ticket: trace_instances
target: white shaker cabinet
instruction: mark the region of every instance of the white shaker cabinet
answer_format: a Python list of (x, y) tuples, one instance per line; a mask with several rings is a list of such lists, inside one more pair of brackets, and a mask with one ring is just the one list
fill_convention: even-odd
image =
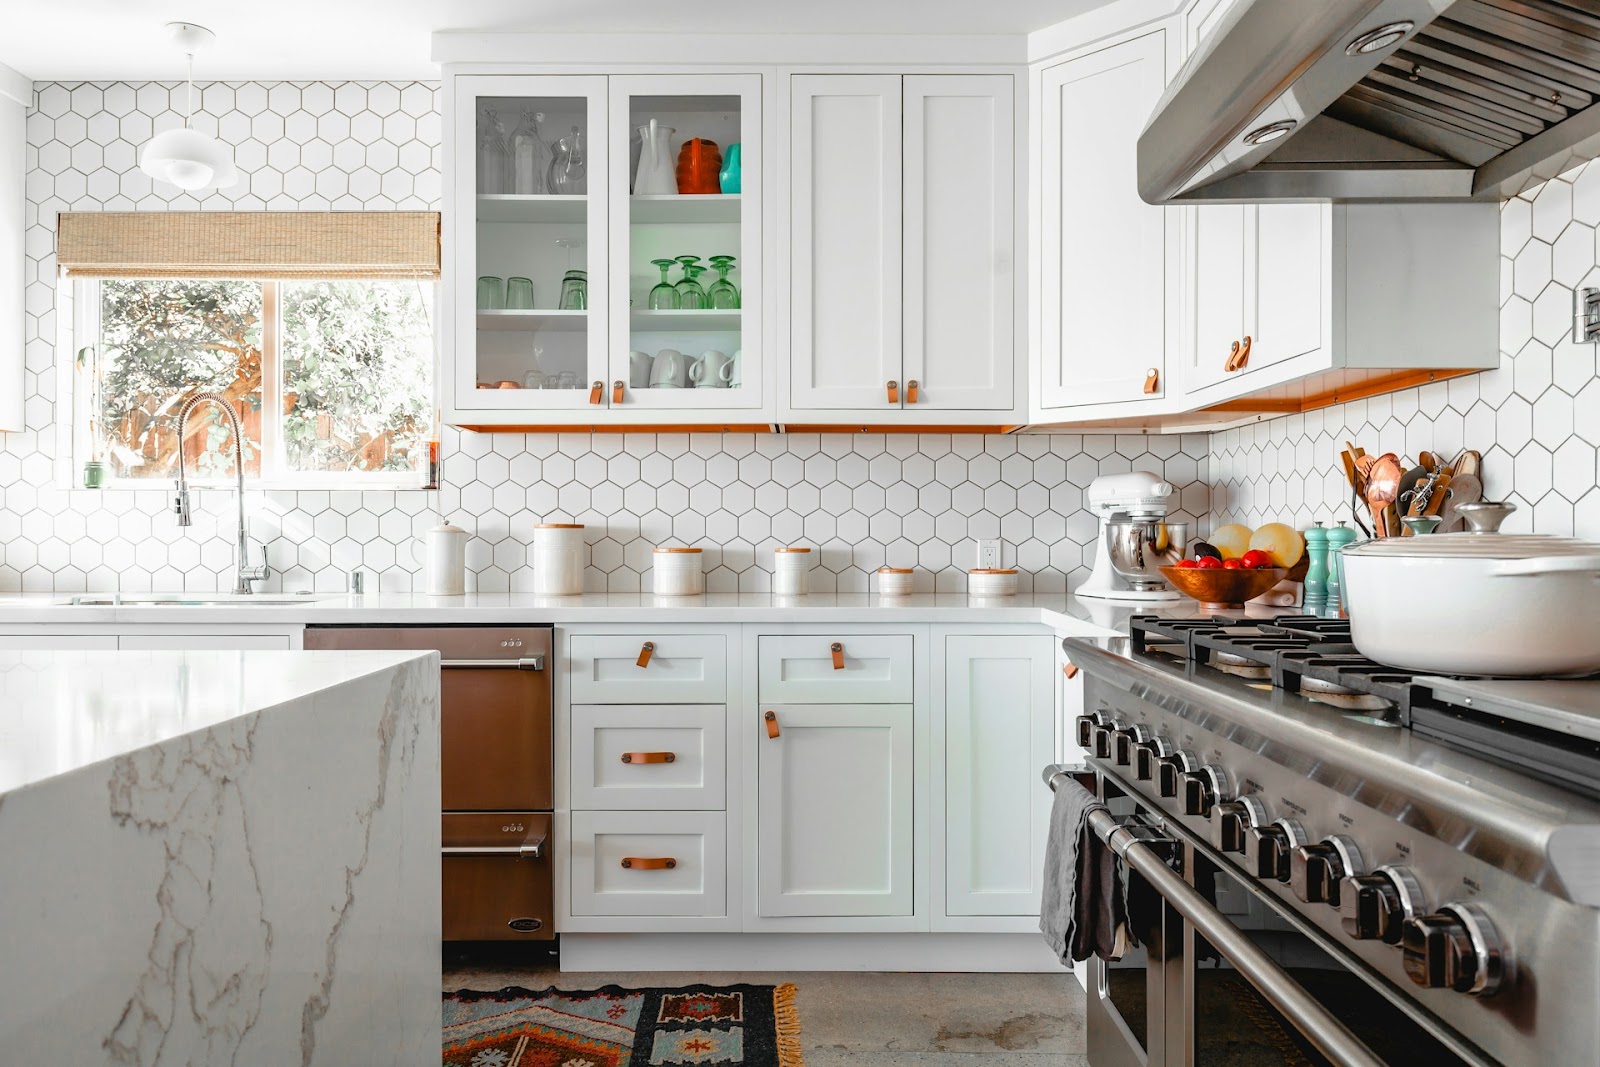
[(885, 424), (1010, 422), (1020, 419), (1016, 381), (1017, 231), (1015, 79), (1010, 75), (797, 75), (791, 78), (791, 276), (789, 421), (857, 419)]
[(33, 101), (32, 83), (11, 69), (0, 64), (0, 432), (24, 430), (24, 298), (26, 267), (24, 244), (26, 198), (24, 190), (25, 172), (25, 116)]
[(909, 916), (913, 915), (914, 805), (913, 707), (909, 704), (762, 704), (763, 725), (758, 736), (757, 855), (757, 914), (762, 917), (811, 916)]
[(1168, 379), (1169, 354), (1176, 354), (1180, 337), (1179, 222), (1177, 210), (1144, 204), (1136, 192), (1136, 141), (1166, 85), (1173, 29), (1162, 24), (1070, 57), (1036, 73), (1040, 104), (1036, 142), (1039, 159), (1039, 341), (1033, 367), (1036, 384), (1030, 419), (1037, 422), (1131, 415), (1162, 407), (1177, 392)]

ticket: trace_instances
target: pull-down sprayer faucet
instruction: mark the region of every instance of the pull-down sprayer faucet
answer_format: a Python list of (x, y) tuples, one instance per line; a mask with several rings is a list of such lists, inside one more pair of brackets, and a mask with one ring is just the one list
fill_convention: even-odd
[(234, 595), (249, 595), (253, 593), (250, 583), (267, 579), (271, 573), (265, 545), (262, 545), (262, 566), (253, 568), (248, 565), (248, 538), (244, 506), (242, 435), (237, 413), (229, 400), (215, 393), (206, 392), (193, 394), (184, 404), (178, 416), (178, 444), (176, 490), (173, 508), (178, 527), (188, 527), (192, 524), (188, 486), (186, 478), (184, 446), (186, 423), (193, 411), (203, 403), (214, 402), (225, 412), (232, 430), (235, 456), (237, 513), (236, 568)]

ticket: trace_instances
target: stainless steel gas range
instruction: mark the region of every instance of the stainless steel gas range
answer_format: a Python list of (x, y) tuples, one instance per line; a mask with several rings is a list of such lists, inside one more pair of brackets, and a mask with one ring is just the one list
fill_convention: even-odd
[(1466, 1064), (1559, 1067), (1600, 1064), (1600, 799), (1600, 775), (1585, 778), (1600, 745), (1600, 682), (1547, 683), (1489, 698), (1496, 684), (1417, 679), (1359, 660), (1336, 621), (1285, 620), (1285, 625), (1135, 618), (1135, 639), (1067, 639), (1067, 656), (1086, 673), (1085, 714), (1076, 725), (1094, 787), (1110, 809), (1090, 824), (1127, 862), (1134, 898), (1149, 902), (1130, 911), (1139, 945), (1113, 964), (1092, 960), (1089, 975), (1089, 1059), (1093, 1067), (1212, 1067), (1325, 1064), (1386, 1067)]

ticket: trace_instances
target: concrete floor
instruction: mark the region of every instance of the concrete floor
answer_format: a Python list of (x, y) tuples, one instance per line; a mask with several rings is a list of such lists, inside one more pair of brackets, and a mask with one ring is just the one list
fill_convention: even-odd
[(626, 987), (670, 987), (698, 983), (796, 984), (806, 1067), (1085, 1067), (1084, 993), (1075, 980), (1068, 975), (796, 972), (792, 973), (571, 973), (516, 965), (504, 958), (454, 954), (444, 962), (443, 989), (495, 990), (510, 985), (578, 990), (614, 984)]

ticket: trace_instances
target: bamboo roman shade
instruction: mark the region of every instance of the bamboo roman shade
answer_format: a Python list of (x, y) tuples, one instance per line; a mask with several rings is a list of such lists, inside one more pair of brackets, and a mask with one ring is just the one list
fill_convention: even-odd
[(436, 212), (374, 211), (330, 212), (259, 211), (251, 212), (206, 211), (202, 212), (61, 212), (56, 243), (58, 266), (69, 274), (100, 277), (355, 278), (438, 278), (440, 271), (440, 215)]

